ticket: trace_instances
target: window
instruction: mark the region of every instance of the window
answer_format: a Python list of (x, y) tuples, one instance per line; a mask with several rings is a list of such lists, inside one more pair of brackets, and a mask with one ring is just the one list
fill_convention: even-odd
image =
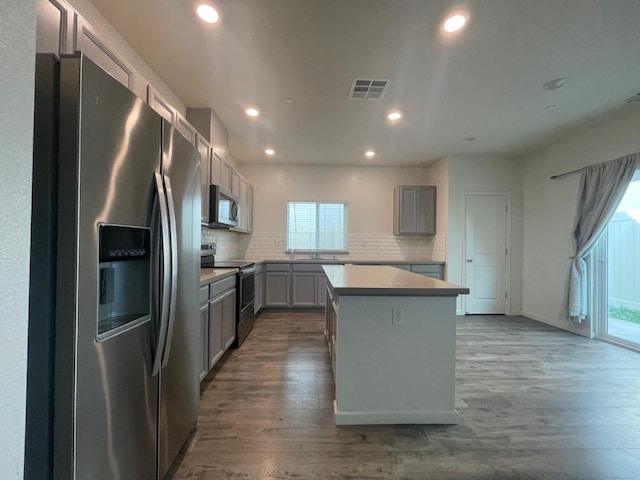
[(287, 212), (287, 250), (308, 250), (341, 251), (346, 250), (347, 237), (346, 226), (346, 203), (289, 202)]

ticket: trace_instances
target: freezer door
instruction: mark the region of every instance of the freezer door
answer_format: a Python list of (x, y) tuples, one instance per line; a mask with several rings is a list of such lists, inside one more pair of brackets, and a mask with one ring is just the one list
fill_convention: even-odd
[[(99, 231), (102, 224), (120, 225), (145, 230), (153, 178), (160, 165), (161, 119), (147, 105), (88, 59), (79, 55), (61, 59), (60, 74), (61, 107), (60, 112), (58, 254), (56, 333), (54, 477), (79, 480), (152, 479), (156, 477), (156, 459), (158, 378), (151, 375), (153, 332), (150, 316), (120, 329), (113, 335), (99, 336), (98, 325), (105, 305), (122, 292), (117, 270), (114, 275), (105, 270), (102, 281), (112, 284), (112, 293), (100, 288), (99, 260)], [(149, 312), (150, 286), (139, 284), (139, 298), (127, 296), (126, 309)], [(131, 267), (142, 280), (149, 276)]]
[(163, 360), (164, 367), (160, 375), (160, 392), (159, 479), (164, 476), (195, 426), (199, 407), (199, 376), (201, 360), (198, 345), (203, 341), (199, 336), (199, 272), (201, 199), (199, 153), (188, 141), (167, 122), (163, 121), (162, 173), (165, 178), (168, 197), (173, 199), (173, 216), (170, 220), (176, 237), (171, 240), (177, 260), (175, 294), (172, 299), (173, 310)]

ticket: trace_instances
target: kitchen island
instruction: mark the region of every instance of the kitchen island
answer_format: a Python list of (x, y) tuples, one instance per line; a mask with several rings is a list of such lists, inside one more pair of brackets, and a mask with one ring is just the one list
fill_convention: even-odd
[(457, 295), (469, 293), (467, 288), (388, 266), (322, 265), (327, 278), (326, 318), (326, 335), (332, 362), (335, 384), (334, 412), (336, 425), (366, 424), (456, 424), (458, 417), (455, 407), (455, 343), (456, 327), (455, 304)]

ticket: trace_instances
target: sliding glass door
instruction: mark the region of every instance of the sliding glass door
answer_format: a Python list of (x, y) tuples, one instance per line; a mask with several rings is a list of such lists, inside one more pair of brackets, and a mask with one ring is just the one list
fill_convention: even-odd
[(603, 339), (635, 348), (640, 349), (640, 169), (635, 175), (624, 197), (595, 250), (594, 255), (597, 261), (594, 278), (596, 325), (596, 335)]

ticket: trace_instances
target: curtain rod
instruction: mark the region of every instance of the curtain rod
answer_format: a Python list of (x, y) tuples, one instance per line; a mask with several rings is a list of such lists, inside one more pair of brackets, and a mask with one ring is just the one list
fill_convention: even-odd
[[(576, 174), (587, 168), (593, 167), (601, 165), (618, 160), (619, 159), (613, 159), (615, 160), (611, 160), (598, 163), (588, 166), (587, 166), (574, 170), (560, 174), (551, 176), (550, 179), (552, 180)], [(640, 151), (639, 153), (631, 154), (632, 155), (636, 155), (640, 154)], [(630, 155), (625, 155), (624, 157), (620, 157), (618, 158), (623, 158), (628, 156)]]
[(560, 178), (567, 176), (573, 175), (581, 172), (585, 167), (582, 168), (560, 174), (551, 176), (550, 179), (552, 180)]

